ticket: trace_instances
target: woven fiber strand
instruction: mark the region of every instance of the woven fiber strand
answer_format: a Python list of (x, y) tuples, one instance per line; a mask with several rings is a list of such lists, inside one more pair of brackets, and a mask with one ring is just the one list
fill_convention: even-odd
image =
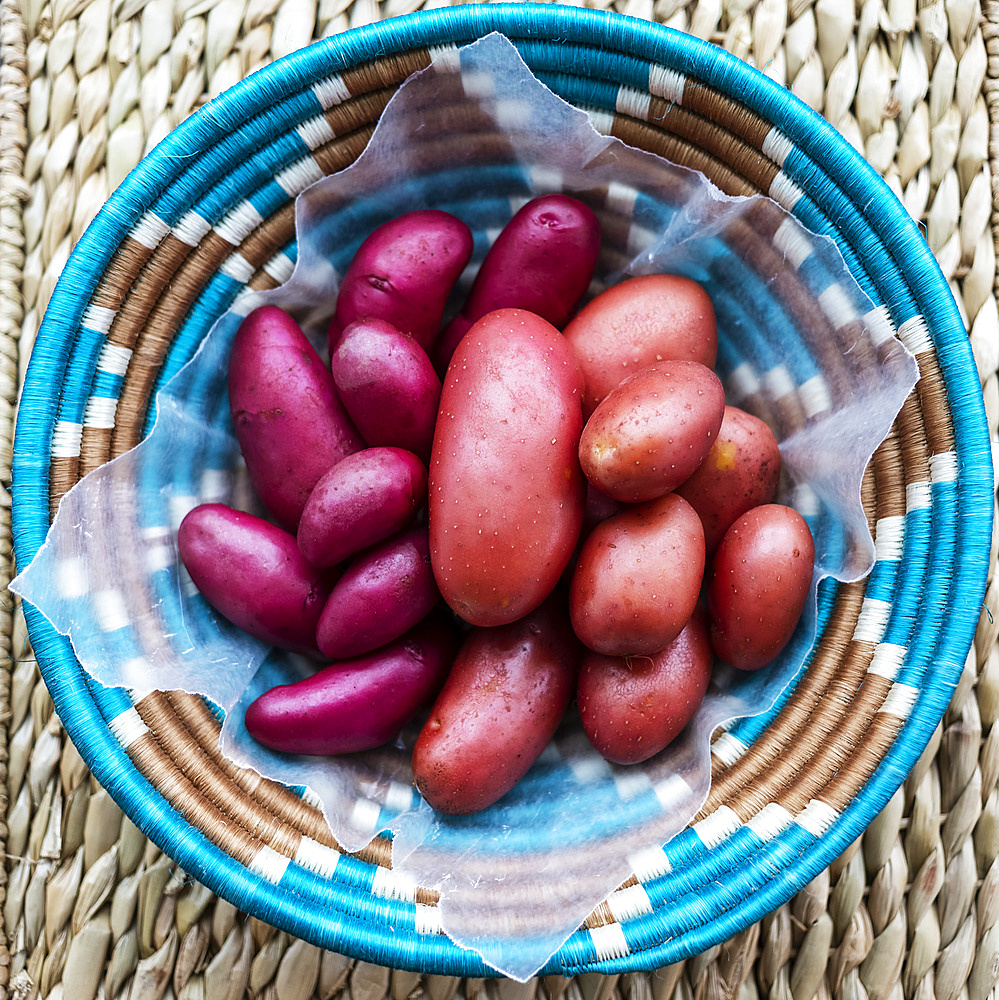
[[(7, 924), (15, 989), (40, 995), (175, 996), (332, 996), (345, 986), (354, 998), (402, 997), (417, 989), (431, 997), (576, 992), (585, 997), (721, 995), (858, 996), (986, 996), (995, 984), (996, 774), (994, 741), (995, 595), (990, 587), (987, 609), (953, 705), (919, 768), (858, 844), (793, 901), (725, 945), (654, 975), (588, 976), (519, 986), (394, 972), (324, 953), (241, 915), (188, 880), (140, 836), (93, 781), (51, 715), (51, 703), (32, 666), (22, 627), (14, 632), (9, 783)], [(866, 4), (854, 13), (821, 3), (799, 9), (763, 3), (749, 8), (628, 9), (713, 38), (768, 69), (831, 119), (897, 187), (911, 213), (921, 221), (967, 316), (994, 434), (997, 340), (993, 287), (995, 264), (988, 162), (987, 31), (977, 7), (928, 6), (917, 12)], [(23, 271), (20, 340), (26, 347), (69, 248), (112, 185), (141, 154), (211, 92), (218, 92), (258, 63), (298, 47), (317, 34), (403, 11), (353, 5), (341, 11), (288, 4), (260, 11), (241, 3), (189, 8), (151, 3), (140, 7), (75, 6), (25, 11), (28, 137), (18, 204), (25, 194)], [(164, 716), (164, 698), (142, 704), (142, 716), (150, 723)], [(191, 730), (202, 724), (188, 704), (170, 706)], [(895, 76), (901, 83), (885, 98), (883, 81)], [(111, 445), (95, 441), (89, 462)]]

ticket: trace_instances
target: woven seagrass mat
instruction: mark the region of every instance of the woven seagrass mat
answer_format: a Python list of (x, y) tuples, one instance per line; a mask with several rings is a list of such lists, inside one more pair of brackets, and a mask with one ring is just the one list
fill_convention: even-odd
[[(721, 946), (656, 973), (514, 983), (421, 976), (360, 963), (314, 947), (247, 917), (188, 878), (137, 831), (94, 780), (62, 729), (34, 664), (21, 617), (8, 599), (0, 603), (0, 795), (6, 858), (0, 870), (0, 997), (236, 999), (246, 996), (280, 1000), (408, 998), (484, 1000), (659, 1000), (705, 998), (982, 1000), (999, 992), (999, 587), (992, 576), (980, 625), (953, 703), (912, 776), (858, 841), (791, 902)], [(0, 0), (0, 483), (9, 486), (12, 426), (19, 380), (45, 305), (72, 246), (112, 189), (147, 150), (203, 102), (258, 67), (319, 37), (421, 6), (411, 0)], [(999, 4), (965, 0), (623, 0), (587, 3), (658, 20), (717, 42), (759, 66), (827, 116), (892, 184), (923, 229), (964, 311), (980, 374), (993, 439), (999, 422), (999, 315), (995, 299), (998, 186), (991, 161), (999, 156)], [(9, 496), (0, 488), (0, 586), (11, 577)]]

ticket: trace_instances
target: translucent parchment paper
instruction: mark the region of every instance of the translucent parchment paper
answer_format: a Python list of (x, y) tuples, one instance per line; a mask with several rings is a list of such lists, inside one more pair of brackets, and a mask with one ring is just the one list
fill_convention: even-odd
[[(365, 153), (353, 166), (308, 188), (296, 200), (297, 263), (289, 281), (271, 292), (242, 294), (215, 325), (193, 359), (160, 391), (153, 431), (138, 447), (86, 477), (64, 497), (47, 541), (12, 587), (70, 637), (84, 668), (103, 684), (142, 691), (181, 689), (203, 695), (226, 711), (221, 747), (233, 761), (316, 794), (339, 844), (358, 850), (380, 831), (392, 831), (395, 892), (419, 885), (439, 889), (442, 930), (504, 974), (523, 981), (536, 973), (593, 909), (633, 872), (651, 870), (663, 844), (686, 825), (706, 797), (710, 777), (709, 738), (720, 723), (767, 710), (800, 669), (815, 636), (817, 582), (825, 576), (854, 581), (869, 572), (875, 551), (860, 500), (862, 472), (918, 377), (914, 361), (895, 337), (889, 320), (856, 285), (831, 239), (811, 234), (772, 200), (726, 197), (700, 175), (624, 145), (596, 130), (607, 123), (560, 100), (532, 75), (508, 39), (494, 34), (470, 46), (438, 53), (431, 67), (411, 77), (391, 100)], [(816, 540), (817, 564), (810, 602), (792, 644), (772, 666), (751, 675), (720, 669), (698, 716), (674, 745), (642, 766), (612, 767), (590, 749), (573, 714), (527, 778), (501, 802), (477, 815), (458, 819), (437, 816), (410, 784), (409, 752), (415, 729), (387, 748), (342, 758), (312, 759), (278, 755), (255, 744), (242, 727), (243, 710), (262, 690), (313, 670), (313, 664), (269, 650), (219, 619), (195, 592), (176, 557), (175, 528), (192, 505), (209, 500), (253, 508), (228, 416), (225, 380), (227, 349), (242, 317), (258, 304), (282, 305), (321, 346), (338, 282), (356, 246), (375, 225), (412, 208), (443, 207), (465, 218), (476, 234), (476, 255), (464, 286), (495, 233), (525, 200), (560, 189), (590, 202), (606, 224), (605, 248), (593, 292), (629, 274), (668, 270), (704, 282), (715, 302), (720, 334), (719, 368), (730, 401), (764, 416), (779, 437), (785, 468), (780, 497), (806, 515)]]

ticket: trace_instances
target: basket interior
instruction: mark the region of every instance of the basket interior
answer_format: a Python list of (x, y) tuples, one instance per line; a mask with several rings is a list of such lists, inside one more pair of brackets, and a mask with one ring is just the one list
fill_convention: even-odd
[[(812, 230), (834, 239), (857, 281), (917, 358), (921, 380), (868, 469), (863, 494), (879, 558), (869, 579), (822, 589), (819, 638), (804, 670), (768, 714), (732, 724), (713, 741), (710, 797), (690, 829), (638, 864), (632, 878), (593, 912), (543, 971), (568, 975), (661, 967), (724, 940), (794, 894), (857, 836), (904, 779), (944, 712), (968, 651), (984, 592), (992, 514), (992, 468), (976, 369), (953, 297), (918, 232), (883, 182), (818, 118), (764, 78), (712, 47), (645, 21), (566, 8), (487, 5), (412, 15), (315, 44), (247, 80), (172, 133), (129, 177), (79, 244), (53, 297), (25, 383), (15, 449), (14, 512), (18, 563), (25, 565), (40, 545), (59, 499), (85, 474), (137, 444), (150, 429), (156, 391), (190, 359), (217, 317), (246, 289), (274, 288), (289, 276), (296, 255), (293, 198), (307, 183), (352, 164), (363, 149), (383, 108), (406, 76), (492, 29), (509, 35), (537, 76), (563, 98), (587, 110), (599, 130), (704, 173), (729, 195), (768, 194)], [(142, 830), (198, 879), (245, 910), (319, 945), (392, 967), (461, 975), (489, 974), (478, 959), (441, 935), (433, 891), (394, 880), (385, 836), (354, 856), (340, 852), (316, 806), (292, 790), (235, 767), (218, 750), (219, 719), (202, 700), (188, 695), (104, 689), (82, 672), (67, 641), (27, 607), (32, 643), (61, 718), (95, 774)], [(633, 211), (622, 212), (619, 191), (592, 192), (604, 225), (607, 261), (626, 256)], [(435, 159), (427, 175), (438, 179), (458, 150), (474, 148), (475, 121), (454, 121), (442, 99)], [(808, 407), (795, 383), (780, 418), (804, 421)], [(830, 326), (830, 344), (847, 343), (848, 329)], [(793, 267), (786, 298), (795, 301)], [(645, 205), (654, 222), (656, 198)]]

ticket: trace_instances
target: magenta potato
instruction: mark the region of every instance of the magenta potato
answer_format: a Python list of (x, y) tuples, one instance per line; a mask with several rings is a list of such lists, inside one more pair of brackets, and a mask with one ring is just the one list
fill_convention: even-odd
[(330, 371), (292, 318), (281, 309), (266, 305), (251, 312), (242, 322), (233, 341), (228, 370), (229, 403), (234, 429), (252, 483), (266, 509), (281, 524), (294, 532), (307, 499), (318, 480), (342, 458), (360, 449), (364, 444), (337, 396)]
[(579, 200), (559, 192), (534, 198), (517, 211), (500, 232), (479, 267), (467, 298), (459, 314), (442, 332), (431, 352), (438, 370), (445, 370), (457, 344), (474, 322), (489, 312), (502, 308), (520, 308), (534, 313), (558, 328), (564, 326), (589, 287), (600, 252), (599, 222), (591, 209)]
[(427, 475), (425, 466), (415, 455), (401, 448), (373, 447), (361, 450), (343, 459), (317, 482), (303, 509), (297, 533), (299, 547), (306, 559), (315, 566), (331, 566), (387, 538), (413, 521), (426, 499)]
[(437, 335), (447, 300), (454, 285), (471, 258), (473, 239), (469, 226), (455, 216), (441, 210), (420, 210), (407, 213), (381, 225), (366, 238), (354, 256), (342, 279), (328, 335), (330, 354), (334, 352), (345, 328), (356, 320), (379, 319), (412, 336), (422, 347), (427, 348)]
[(300, 652), (316, 653), (316, 625), (331, 589), (332, 577), (306, 562), (292, 534), (262, 518), (216, 503), (195, 506), (182, 520), (178, 533), (179, 555), (198, 591), (219, 613), (251, 635), (273, 645)]
[(623, 657), (585, 651), (577, 687), (577, 699), (583, 729), (591, 744), (607, 760), (621, 764), (639, 763), (652, 757), (672, 742), (696, 713), (707, 690), (711, 675), (712, 655), (706, 616), (696, 611), (678, 637), (663, 649), (651, 654)]
[(685, 500), (672, 493), (653, 501), (628, 507), (594, 527), (581, 548), (570, 586), (570, 615), (576, 635), (590, 650), (609, 655), (624, 656), (656, 653), (673, 641), (686, 625), (695, 608), (703, 577), (705, 559), (703, 530), (697, 514)]
[(791, 638), (808, 597), (814, 567), (814, 544), (807, 522), (792, 508), (777, 504), (769, 504), (754, 508), (735, 521), (726, 532), (713, 559), (707, 592), (708, 607), (712, 619), (711, 639), (714, 650), (720, 659), (739, 669), (756, 670), (772, 662)]
[(433, 572), (445, 601), (460, 616), (473, 625), (488, 626), (514, 621), (538, 606), (551, 592), (572, 555), (582, 521), (586, 489), (576, 452), (582, 420), (579, 399), (580, 382), (575, 361), (558, 331), (544, 320), (524, 310), (505, 309), (493, 312), (478, 320), (456, 351), (445, 378), (429, 471), (428, 510)]
[(441, 382), (426, 352), (414, 339), (383, 320), (358, 320), (344, 329), (339, 343), (331, 358), (331, 369), (338, 394), (358, 431), (369, 446), (393, 446), (406, 449), (416, 454), (425, 462), (429, 459), (441, 389)]
[(757, 417), (733, 406), (726, 406), (721, 427), (713, 444), (701, 464), (686, 481), (676, 488), (676, 492), (692, 505), (700, 517), (704, 528), (707, 556), (714, 553), (728, 527), (740, 516), (754, 507), (771, 503), (775, 497), (781, 469), (781, 457), (777, 441), (768, 425)]
[(433, 808), (446, 814), (468, 814), (485, 808), (504, 796), (530, 768), (552, 738), (575, 691), (580, 651), (562, 608), (551, 599), (518, 621), (492, 628), (473, 628), (463, 641), (448, 676), (415, 742), (412, 759), (413, 778), (419, 791)]
[(425, 617), (441, 599), (430, 566), (427, 526), (417, 525), (356, 556), (347, 566), (330, 593), (317, 624), (317, 642), (322, 653), (332, 659), (348, 658), (367, 652), (396, 638)]
[(249, 706), (244, 717), (248, 733), (261, 744), (281, 752), (311, 755), (343, 754), (371, 749), (394, 740), (411, 720), (432, 701), (447, 675), (457, 644), (453, 624), (433, 614), (402, 637), (370, 654), (333, 663), (295, 684), (276, 686), (263, 694)]
[(674, 490), (696, 470), (712, 446), (722, 422), (725, 404), (723, 387), (715, 373), (696, 361), (666, 361), (643, 369), (623, 381), (600, 402), (585, 424), (579, 443), (579, 461), (588, 480), (602, 492), (619, 501), (635, 503), (650, 500)]

